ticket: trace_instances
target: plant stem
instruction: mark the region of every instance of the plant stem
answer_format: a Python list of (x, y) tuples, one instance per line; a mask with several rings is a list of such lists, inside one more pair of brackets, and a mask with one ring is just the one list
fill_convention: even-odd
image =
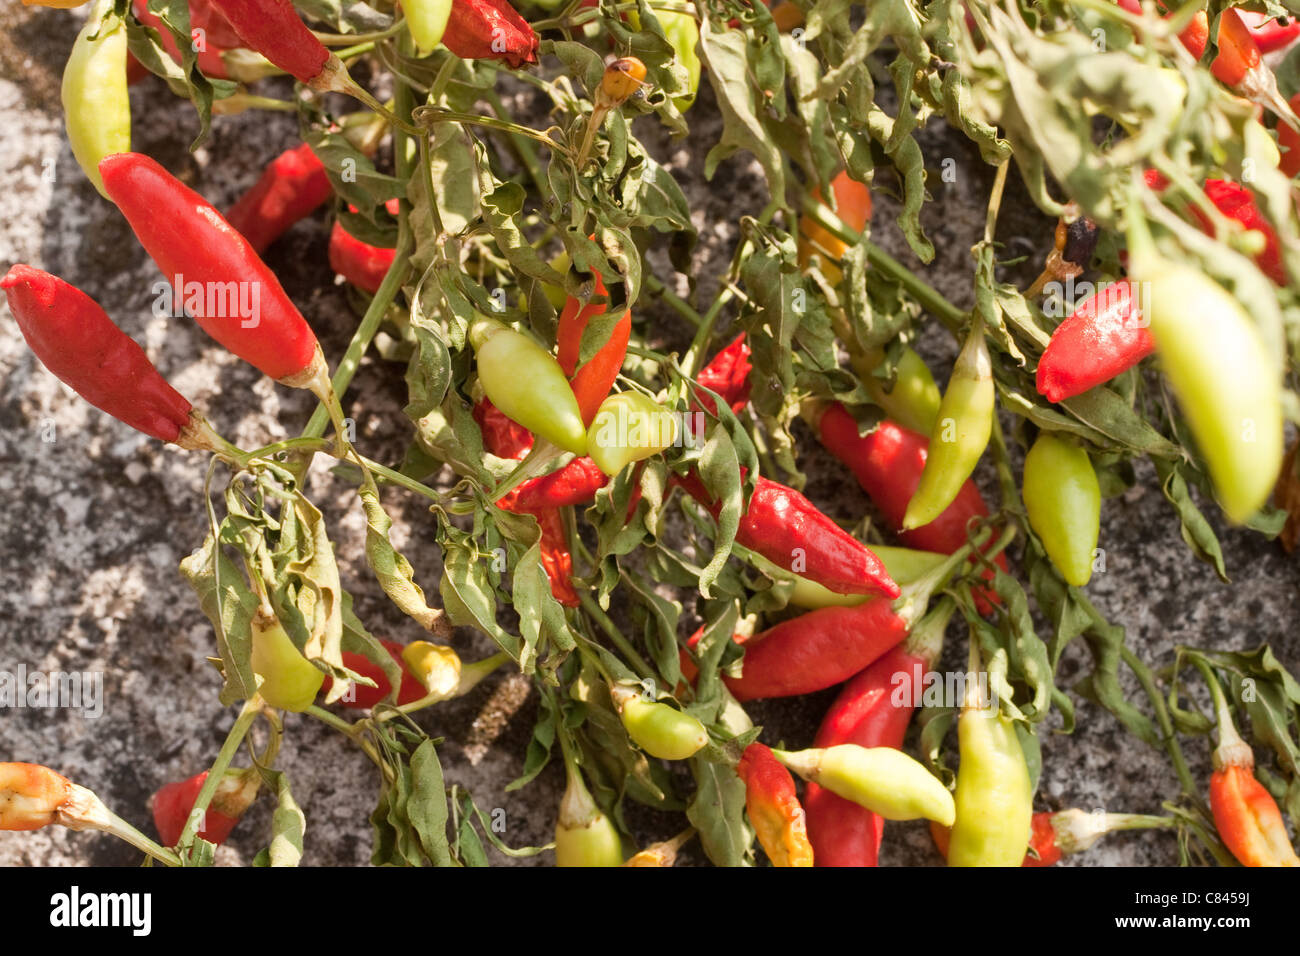
[(618, 649), (633, 664), (641, 677), (652, 677), (656, 672), (649, 664), (621, 633), (612, 621), (587, 590), (583, 589), (579, 593), (579, 598), (585, 611), (599, 624), (601, 628)]
[(195, 837), (195, 824), (203, 815), (214, 796), (224, 775), (252, 725), (265, 705), (257, 695), (246, 701), (211, 767), (189, 815), (177, 844), (178, 850), (185, 851), (192, 845)]

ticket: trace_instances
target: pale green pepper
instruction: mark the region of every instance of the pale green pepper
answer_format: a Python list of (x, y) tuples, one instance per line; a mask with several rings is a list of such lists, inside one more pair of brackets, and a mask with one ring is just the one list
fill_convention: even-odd
[(921, 357), (911, 347), (904, 347), (896, 367), (896, 378), (892, 389), (886, 391), (884, 384), (875, 376), (874, 371), (884, 359), (883, 352), (877, 350), (865, 353), (850, 349), (850, 364), (863, 382), (875, 403), (881, 407), (888, 418), (906, 428), (924, 435), (931, 435), (938, 419), (942, 396), (930, 370)]
[(112, 0), (100, 0), (90, 14), (75, 42), (64, 71), (61, 93), (68, 139), (77, 162), (100, 193), (108, 198), (98, 166), (101, 160), (110, 155), (131, 152), (131, 119), (127, 77), (127, 33), (122, 20), (114, 14)]
[(259, 615), (252, 623), (251, 665), (255, 674), (263, 679), (257, 691), (269, 706), (293, 712), (302, 712), (313, 704), (326, 675), (309, 662), (297, 648), (281, 624), (273, 616)]
[(772, 751), (779, 761), (802, 777), (889, 820), (930, 819), (944, 826), (952, 825), (955, 812), (953, 797), (940, 781), (918, 762), (901, 751), (890, 747), (867, 748), (851, 744), (844, 744), (822, 749), (816, 748), (796, 752)]
[(587, 451), (586, 431), (576, 398), (562, 369), (554, 357), (530, 338), (495, 321), (480, 316), (470, 325), (469, 336), (477, 356), (479, 380), (488, 399), (506, 416), (556, 446), (577, 455), (584, 455)]
[(708, 743), (708, 733), (699, 720), (666, 704), (646, 700), (638, 689), (616, 686), (609, 691), (618, 710), (620, 718), (630, 738), (644, 751), (654, 757), (667, 760), (680, 760), (690, 758)]
[(607, 398), (599, 408), (586, 434), (587, 454), (606, 475), (616, 475), (629, 464), (655, 455), (676, 443), (679, 432), (679, 423), (676, 414), (646, 396), (636, 392), (622, 392)]
[(1091, 578), (1100, 525), (1101, 495), (1097, 477), (1086, 451), (1077, 444), (1048, 432), (1042, 432), (1025, 457), (1022, 494), (1031, 527), (1041, 540), (1049, 558), (1067, 582), (1076, 587), (1086, 585)]
[(996, 399), (990, 355), (985, 340), (982, 321), (977, 319), (972, 325), (969, 335), (957, 359), (930, 438), (927, 459), (917, 489), (908, 504), (902, 525), (904, 531), (928, 525), (950, 505), (974, 470), (990, 439)]
[[(1028, 767), (1012, 721), (986, 706), (977, 682), (972, 680), (967, 686), (965, 702), (958, 723), (960, 760), (955, 793), (956, 818), (952, 830), (947, 860), (950, 866), (986, 866), (1019, 867), (1027, 851), (1032, 827), (1032, 793)], [(979, 652), (973, 643), (968, 677), (979, 672)]]
[(452, 7), (452, 0), (401, 0), (401, 4), (409, 32), (420, 54), (427, 54), (439, 45), (448, 22)]
[(561, 867), (621, 866), (623, 862), (623, 853), (620, 836), (612, 820), (599, 809), (586, 786), (578, 769), (568, 762), (566, 754), (567, 785), (560, 804), (555, 836), (556, 864)]

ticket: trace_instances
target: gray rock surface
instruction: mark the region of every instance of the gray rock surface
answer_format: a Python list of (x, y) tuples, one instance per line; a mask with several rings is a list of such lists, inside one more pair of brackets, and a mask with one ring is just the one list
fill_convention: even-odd
[[(202, 497), (208, 462), (145, 438), (86, 405), (35, 362), (5, 310), (0, 322), (0, 486), (6, 506), (0, 521), (0, 670), (89, 671), (103, 675), (103, 714), (95, 719), (68, 710), (0, 712), (0, 759), (45, 762), (98, 792), (120, 815), (151, 833), (147, 799), (157, 787), (208, 766), (235, 715), (217, 705), (210, 629), (176, 567), (206, 533)], [(237, 444), (252, 448), (295, 434), (312, 410), (305, 395), (280, 388), (233, 358), (187, 321), (161, 321), (148, 311), (156, 271), (115, 210), (82, 178), (63, 137), (57, 87), (77, 14), (11, 6), (0, 12), (0, 117), (8, 134), (0, 165), (0, 266), (27, 261), (84, 288), (143, 346), (167, 378)], [(1105, 505), (1102, 535), (1110, 566), (1088, 589), (1108, 618), (1128, 628), (1132, 645), (1151, 666), (1164, 665), (1175, 643), (1246, 649), (1269, 640), (1290, 669), (1300, 668), (1296, 565), (1273, 544), (1247, 532), (1220, 529), (1233, 584), (1222, 584), (1181, 544), (1175, 519), (1144, 469), (1145, 484)], [(447, 740), (441, 752), (449, 780), (470, 787), (481, 806), (506, 810), (506, 841), (517, 846), (548, 841), (562, 776), (554, 766), (523, 791), (506, 794), (503, 786), (519, 773), (536, 708), (526, 680), (499, 673), (466, 698), (422, 715), (422, 726)], [(268, 114), (218, 118), (205, 148), (188, 153), (196, 128), (192, 109), (151, 79), (133, 89), (135, 148), (152, 155), (222, 208), (230, 204), (275, 154), (297, 141), (293, 120)], [(1040, 805), (1154, 812), (1178, 788), (1163, 756), (1131, 738), (1105, 712), (1081, 700), (1074, 735), (1045, 734)], [(360, 865), (369, 860), (369, 816), (377, 790), (372, 765), (340, 736), (313, 721), (290, 715), (283, 762), (308, 819), (305, 864)], [(707, 89), (690, 115), (694, 132), (688, 142), (669, 142), (645, 119), (637, 130), (686, 187), (701, 234), (695, 272), (707, 302), (735, 244), (737, 219), (764, 206), (763, 181), (746, 155), (723, 164), (712, 183), (702, 180), (702, 157), (718, 133)], [(939, 252), (929, 280), (957, 303), (970, 303), (970, 248), (981, 231), (990, 173), (963, 141), (936, 125), (922, 143), (932, 166), (949, 154), (958, 161), (957, 183), (936, 183), (925, 224)], [(321, 337), (327, 356), (339, 356), (356, 316), (326, 265), (327, 213), (320, 212), (277, 243), (266, 257)], [(419, 636), (379, 592), (361, 558), (364, 524), (348, 486), (317, 466), (308, 491), (329, 519), (346, 585), (371, 629), (406, 641)], [(395, 460), (409, 435), (399, 412), (405, 395), (399, 369), (369, 360), (348, 399), (367, 455)], [(132, 865), (136, 852), (109, 839), (52, 829), (30, 834), (0, 834), (0, 864)], [(809, 440), (801, 446), (811, 497), (838, 518), (856, 519), (867, 506), (842, 469)], [(418, 502), (390, 494), (395, 540), (432, 590), (441, 571), (427, 516)], [(771, 742), (808, 743), (833, 692), (753, 707)], [(1172, 839), (1150, 835), (1113, 839), (1077, 862), (1082, 865), (1171, 863), (1175, 858)], [(1012, 189), (999, 228), (1012, 253), (1044, 249), (1052, 227)], [(891, 825), (882, 863), (937, 863), (923, 825)], [(265, 800), (218, 855), (219, 864), (249, 863), (270, 820)], [(897, 207), (878, 183), (874, 238), (911, 264), (892, 219)], [(683, 345), (690, 333), (668, 312), (644, 316), (664, 344)], [(1085, 649), (1075, 646), (1066, 655), (1060, 683), (1067, 687), (1090, 668)], [(934, 329), (924, 340), (926, 357), (943, 364), (956, 352), (947, 335)], [(679, 820), (632, 814), (645, 839), (675, 832)], [(467, 660), (490, 651), (482, 635), (459, 633), (455, 645)], [(1207, 771), (1206, 748), (1191, 745), (1199, 774)]]

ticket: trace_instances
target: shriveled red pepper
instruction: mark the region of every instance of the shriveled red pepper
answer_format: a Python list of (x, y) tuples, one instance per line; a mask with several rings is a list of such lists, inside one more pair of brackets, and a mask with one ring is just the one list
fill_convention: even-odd
[(485, 450), (497, 457), (516, 460), (523, 458), (532, 447), (534, 442), (532, 434), (507, 417), (487, 399), (483, 398), (474, 406), (472, 414), (482, 433)]
[(312, 88), (322, 90), (335, 88), (337, 76), (347, 74), (340, 60), (326, 49), (303, 22), (290, 0), (211, 0), (211, 7), (222, 15), (242, 40), (243, 45), (260, 53), (276, 66)]
[[(910, 633), (905, 641), (871, 664), (845, 685), (822, 720), (813, 747), (822, 748), (849, 743), (865, 747), (890, 747), (900, 749), (923, 687), (923, 681), (941, 653), (946, 626), (955, 606), (947, 601)], [(885, 822), (880, 816), (811, 782), (804, 795), (808, 829), (819, 867), (876, 867)]]
[[(372, 679), (376, 686), (372, 687), (354, 683), (351, 695), (337, 701), (341, 706), (351, 709), (370, 709), (389, 697), (391, 684), (381, 668), (367, 657), (361, 654), (345, 651), (342, 655), (343, 665), (358, 675)], [(402, 654), (405, 646), (396, 642), (381, 639), (380, 642), (402, 669), (402, 678), (397, 697), (397, 705), (402, 706), (419, 700), (427, 696), (427, 690), (411, 672), (404, 662)], [(321, 687), (321, 693), (328, 695), (334, 681), (327, 675)]]
[[(841, 594), (880, 594), (892, 599), (901, 591), (874, 553), (842, 529), (798, 491), (759, 476), (736, 534), (736, 541), (786, 570), (800, 575)], [(675, 481), (716, 516), (722, 508), (695, 474), (673, 477)]]
[(202, 438), (208, 427), (186, 399), (174, 390), (161, 376), (140, 347), (114, 324), (102, 308), (82, 291), (50, 274), (26, 265), (14, 265), (0, 283), (19, 327), (34, 353), (51, 372), (91, 404), (145, 434), (188, 448), (210, 447)]
[(539, 39), (531, 27), (506, 0), (453, 0), (451, 12), (442, 39), (443, 46), (462, 59), (495, 59), (504, 61), (514, 68), (537, 62)]
[[(260, 782), (257, 772), (251, 768), (240, 771), (228, 771), (222, 779), (195, 833), (199, 838), (218, 845), (224, 843), (240, 819), (256, 798)], [(173, 846), (178, 842), (208, 775), (206, 770), (186, 780), (167, 784), (154, 794), (151, 803), (155, 825), (164, 846)]]
[(591, 458), (585, 456), (574, 459), (563, 467), (550, 474), (525, 482), (501, 500), (500, 506), (516, 511), (535, 513), (540, 510), (586, 505), (593, 501), (596, 494), (609, 480)]
[(567, 607), (578, 607), (580, 602), (572, 582), (572, 557), (568, 544), (563, 517), (557, 509), (551, 508), (532, 512), (537, 519), (541, 530), (540, 550), (542, 563), (551, 584), (552, 593), (556, 600)]
[[(220, 79), (231, 78), (223, 55), (231, 45), (238, 46), (238, 42), (232, 44), (222, 43), (217, 35), (205, 35), (202, 49), (194, 50), (198, 66), (205, 76)], [(160, 18), (148, 9), (148, 0), (133, 0), (132, 9), (137, 20), (142, 24), (155, 30), (164, 49), (178, 66), (183, 62), (183, 55), (173, 35)], [(200, 24), (197, 14), (199, 7), (195, 3), (191, 8), (191, 26), (196, 35), (200, 29), (208, 32), (206, 26)]]
[[(273, 274), (242, 235), (197, 193), (185, 186), (151, 158), (134, 152), (106, 157), (99, 165), (108, 193), (126, 217), (136, 235), (176, 291), (177, 299), (208, 333), (230, 351), (285, 385), (311, 388), (328, 379), (328, 371), (314, 333)], [(255, 303), (254, 315), (234, 314)]]
[[(346, 231), (340, 222), (335, 221), (331, 233), (328, 252), (330, 264), (334, 271), (354, 285), (371, 294), (377, 293), (396, 257), (396, 250), (372, 245), (356, 238)], [(399, 200), (393, 199), (386, 204), (387, 210), (395, 216), (399, 210)]]
[(305, 143), (281, 154), (268, 165), (256, 184), (245, 193), (226, 214), (227, 221), (241, 233), (259, 255), (293, 225), (310, 214), (330, 198), (332, 189), (325, 167), (309, 145)]
[(1232, 721), (1230, 709), (1217, 679), (1207, 672), (1218, 718), (1219, 743), (1212, 755), (1213, 770), (1209, 788), (1210, 805), (1219, 835), (1231, 853), (1245, 867), (1300, 867), (1300, 860), (1291, 844), (1287, 829), (1275, 799), (1254, 775), (1254, 756), (1251, 748), (1239, 735)]
[[(1277, 128), (1278, 142), (1282, 150), (1279, 162), (1279, 168), (1289, 177), (1294, 178), (1300, 171), (1300, 134), (1287, 123), (1279, 123)], [(1300, 110), (1300, 93), (1295, 93), (1288, 102), (1293, 110)], [(1300, 18), (1295, 23), (1300, 27)]]
[[(929, 439), (887, 420), (881, 421), (875, 430), (866, 435), (859, 435), (857, 423), (844, 407), (835, 403), (814, 413), (815, 428), (823, 445), (853, 472), (859, 483), (892, 529), (899, 531), (909, 502), (920, 480), (928, 450)], [(968, 542), (968, 525), (973, 519), (987, 517), (989, 511), (978, 489), (971, 480), (967, 480), (949, 507), (926, 526), (899, 532), (899, 540), (909, 548), (950, 554)], [(986, 602), (997, 598), (986, 589), (977, 593), (983, 611)], [(1000, 553), (995, 562), (1005, 570), (1006, 560)], [(993, 572), (987, 571), (985, 577), (991, 579)]]
[(814, 865), (814, 853), (806, 831), (804, 811), (799, 802), (794, 780), (789, 770), (774, 757), (770, 748), (755, 741), (744, 750), (736, 769), (746, 788), (746, 810), (761, 846), (775, 867), (809, 867)]
[(1036, 375), (1037, 390), (1052, 402), (1061, 402), (1107, 382), (1140, 362), (1155, 351), (1155, 342), (1142, 317), (1138, 302), (1133, 297), (1131, 284), (1125, 279), (1105, 286), (1077, 306), (1073, 313), (1059, 325), (1040, 359)]
[[(579, 299), (569, 297), (559, 319), (557, 330), (557, 359), (570, 381), (585, 423), (590, 425), (601, 405), (608, 396), (624, 362), (631, 331), (631, 310), (624, 312), (611, 330), (609, 338), (589, 361), (578, 367), (582, 338), (589, 321), (607, 310), (600, 304), (583, 305)], [(600, 274), (595, 274), (595, 295), (608, 296)]]
[[(738, 414), (749, 401), (751, 389), (748, 377), (753, 368), (749, 358), (751, 351), (743, 331), (713, 358), (695, 377), (698, 384), (715, 392)], [(711, 397), (701, 394), (699, 401), (703, 408), (710, 413), (716, 413), (716, 407)]]

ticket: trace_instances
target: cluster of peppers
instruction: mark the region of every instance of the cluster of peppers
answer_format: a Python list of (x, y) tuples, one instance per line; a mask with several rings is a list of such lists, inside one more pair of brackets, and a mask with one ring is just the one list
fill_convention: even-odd
[[(744, 665), (721, 676), (735, 702), (806, 694), (843, 684), (809, 749), (785, 752), (752, 740), (733, 756), (750, 823), (769, 861), (778, 866), (875, 866), (886, 820), (928, 819), (947, 862), (960, 866), (1046, 866), (1116, 830), (1172, 826), (1168, 817), (1073, 812), (1036, 813), (1020, 726), (969, 684), (956, 721), (960, 765), (952, 789), (901, 749), (914, 707), (899, 704), (937, 661), (957, 602), (939, 594), (958, 576), (977, 614), (997, 615), (1011, 529), (998, 536), (980, 530), (996, 520), (972, 477), (995, 432), (996, 372), (983, 321), (974, 316), (943, 392), (910, 346), (892, 358), (846, 339), (850, 365), (884, 418), (863, 428), (849, 404), (805, 401), (800, 412), (823, 446), (850, 470), (901, 547), (865, 546), (795, 489), (740, 469), (748, 489), (735, 522), (734, 544), (756, 569), (789, 586), (788, 604), (806, 611), (757, 634), (735, 633)], [(307, 144), (285, 152), (224, 216), (152, 159), (131, 151), (126, 23), (100, 0), (74, 45), (62, 86), (70, 143), (89, 180), (120, 210), (189, 313), (217, 342), (281, 384), (310, 389), (329, 407), (338, 403), (316, 335), (260, 257), (281, 235), (333, 198), (329, 171)], [(486, 453), (521, 465), (492, 500), (497, 509), (535, 518), (542, 563), (558, 603), (579, 608), (567, 509), (590, 505), (613, 478), (689, 438), (669, 396), (618, 386), (633, 332), (630, 308), (606, 321), (611, 295), (597, 271), (586, 300), (551, 288), (560, 301), (554, 352), (531, 335), (480, 314), (467, 328), (481, 394), (472, 410)], [(1054, 331), (1037, 364), (1039, 394), (1063, 405), (1158, 354), (1228, 518), (1242, 523), (1264, 505), (1282, 459), (1282, 401), (1278, 376), (1254, 323), (1228, 291), (1196, 270), (1165, 261), (1137, 225), (1129, 233), (1128, 275), (1081, 302)], [(60, 278), (16, 264), (1, 282), (19, 328), (46, 367), (95, 406), (152, 437), (246, 464), (92, 299)], [(333, 679), (304, 656), (279, 620), (261, 610), (251, 624), (251, 655), (261, 701), (275, 710), (306, 711), (322, 694), (352, 708), (409, 707), (464, 691), (505, 659), (489, 659), (470, 673), (445, 645), (383, 642), (396, 672), (354, 652), (342, 654), (355, 693), (337, 698)], [(371, 99), (285, 0), (191, 0), (199, 69), (222, 80), (281, 70), (312, 89)], [(1022, 494), (1026, 522), (1065, 583), (1082, 588), (1092, 576), (1100, 526), (1101, 490), (1088, 448), (1065, 432), (1043, 428), (1024, 455)], [(1208, 797), (1222, 843), (1245, 865), (1300, 865), (1274, 798), (1254, 776), (1251, 750), (1237, 733), (1216, 681), (1219, 740)], [(414, 48), (521, 67), (538, 61), (539, 37), (506, 0), (403, 0), (402, 9)], [(0, 763), (0, 829), (33, 829), (53, 823), (104, 830), (153, 848), (86, 791), (42, 766)], [(625, 859), (618, 828), (584, 781), (579, 761), (561, 734), (567, 782), (555, 831), (559, 865), (670, 865), (692, 831)], [(219, 845), (259, 794), (261, 774), (251, 767), (168, 784), (153, 799), (155, 825), (167, 848), (189, 833)], [(610, 682), (608, 696), (631, 742), (653, 759), (688, 760), (715, 743), (716, 730), (638, 685)], [(1290, 122), (1296, 118), (1262, 63), (1263, 48), (1288, 41), (1228, 8), (1220, 17), (1213, 75)], [(738, 414), (750, 401), (751, 346), (743, 332), (692, 378), (689, 409), (718, 419), (723, 406)], [(1288, 282), (1277, 237), (1246, 186), (1210, 178), (1204, 195), (1223, 217), (1263, 237), (1254, 262), (1279, 286)], [(363, 242), (336, 223), (329, 239), (330, 265), (353, 285), (375, 295), (391, 274), (399, 253)], [(606, 67), (575, 163), (582, 171), (605, 115), (644, 90), (647, 71), (636, 57), (616, 57)], [(839, 286), (848, 242), (810, 215), (800, 221), (798, 263)], [(256, 283), (263, 299), (254, 328), (185, 293), (188, 284)], [(1089, 264), (1096, 228), (1073, 216), (1061, 223), (1045, 275), (1076, 275)], [(843, 171), (830, 183), (834, 212), (852, 235), (864, 231), (872, 213), (868, 186)], [(670, 482), (722, 527), (729, 507), (694, 466), (672, 473)], [(132, 10), (178, 64), (186, 58), (159, 16), (138, 0)], [(684, 697), (699, 676), (702, 629), (680, 649)], [(1202, 12), (1179, 37), (1194, 57), (1205, 53), (1210, 24)], [(972, 639), (968, 675), (983, 673), (978, 642)], [(1211, 237), (1216, 224), (1194, 206), (1188, 212)], [(1144, 186), (1156, 194), (1170, 185), (1152, 170)], [(786, 28), (796, 22), (782, 3), (771, 14)], [(801, 803), (792, 772), (807, 782)]]

